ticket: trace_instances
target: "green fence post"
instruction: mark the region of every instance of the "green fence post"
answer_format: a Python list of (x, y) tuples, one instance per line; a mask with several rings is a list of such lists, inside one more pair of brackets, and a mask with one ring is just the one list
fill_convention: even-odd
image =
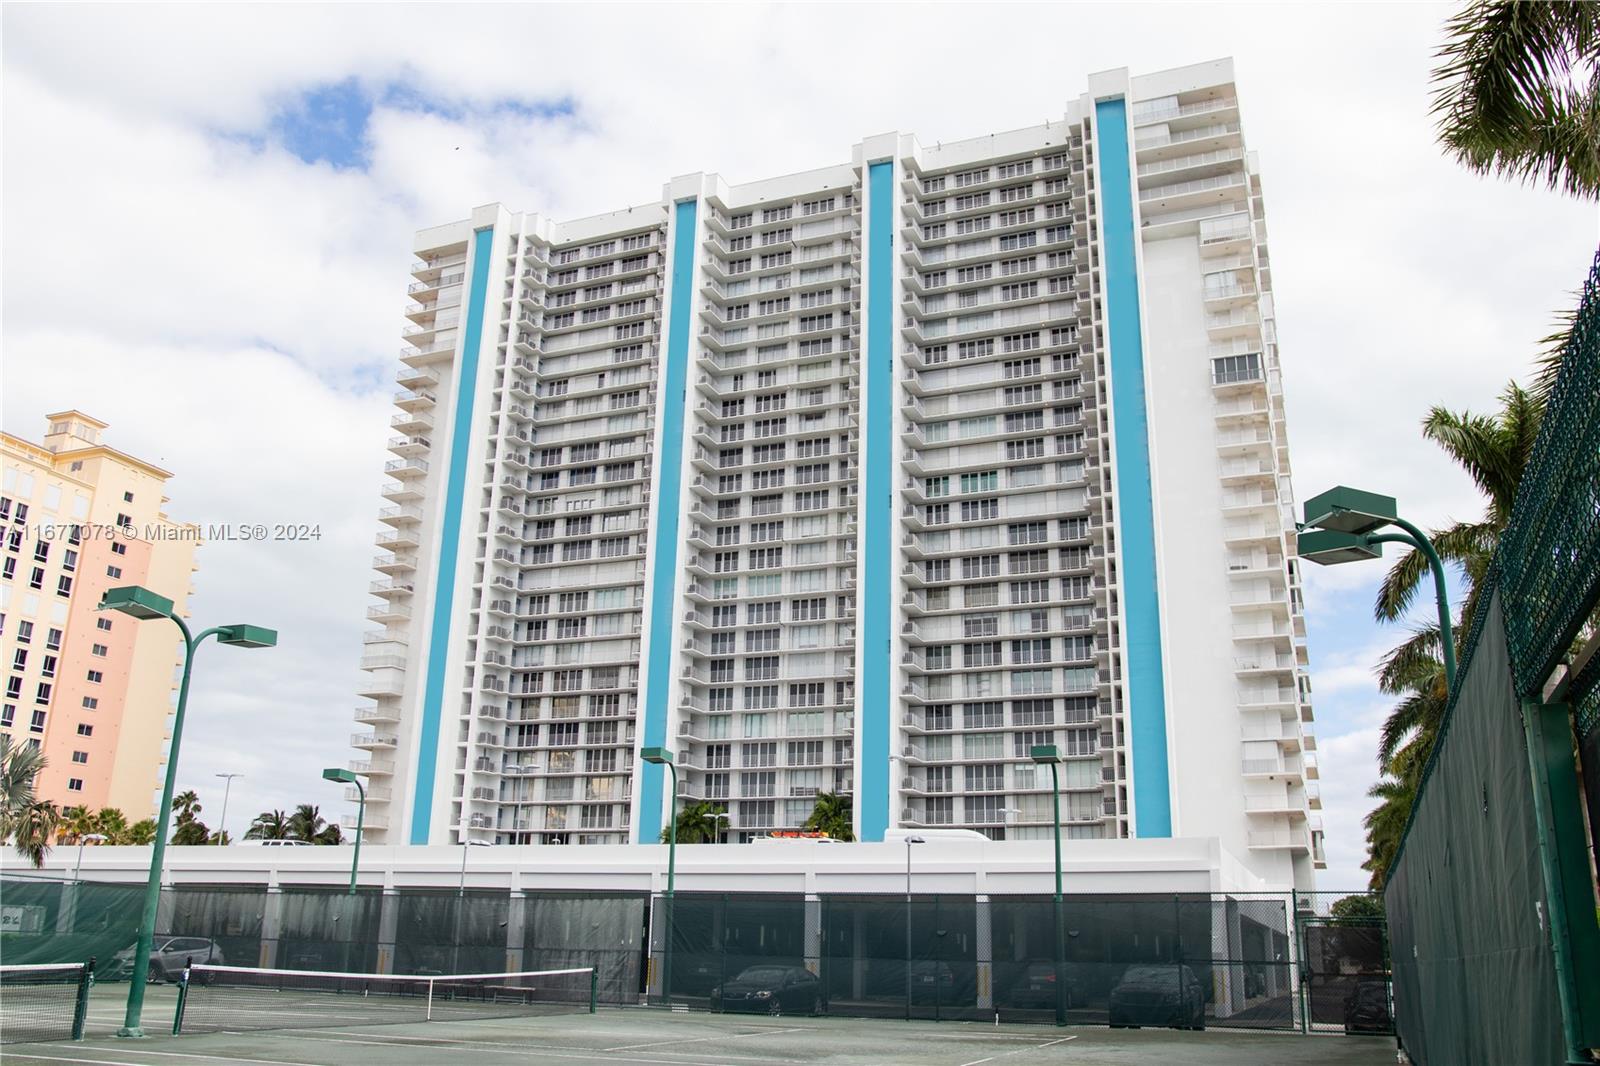
[(76, 996), (71, 1038), (75, 1041), (83, 1039), (90, 991), (92, 985), (95, 959), (91, 958), (80, 976)]
[(1600, 930), (1593, 909), (1582, 809), (1573, 754), (1574, 739), (1569, 706), (1524, 699), (1521, 706), (1549, 924), (1568, 1064), (1592, 1063), (1586, 1049), (1600, 1042), (1600, 983), (1577, 971), (1594, 967), (1590, 961), (1600, 955)]
[(590, 974), (590, 986), (589, 1013), (593, 1014), (596, 1013), (597, 1001), (598, 977), (598, 971), (597, 967), (591, 967)]

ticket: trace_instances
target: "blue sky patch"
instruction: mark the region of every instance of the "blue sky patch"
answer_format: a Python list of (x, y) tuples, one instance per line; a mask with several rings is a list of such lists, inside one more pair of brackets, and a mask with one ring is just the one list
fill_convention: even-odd
[(339, 170), (363, 165), (368, 122), (373, 106), (372, 98), (354, 78), (341, 82), (312, 89), (303, 93), (289, 106), (279, 111), (271, 121), (271, 132), (284, 147), (306, 163), (327, 162)]
[[(515, 118), (531, 121), (547, 121), (573, 118), (577, 112), (576, 100), (569, 96), (545, 100), (500, 99), (484, 104), (467, 104), (430, 96), (409, 84), (391, 83), (373, 89), (353, 78), (304, 90), (274, 114), (269, 123), (269, 136), (306, 164), (326, 163), (338, 169), (365, 167), (368, 126), (375, 106), (434, 115), (456, 122), (472, 118)], [(245, 135), (246, 143), (259, 144), (257, 137)]]

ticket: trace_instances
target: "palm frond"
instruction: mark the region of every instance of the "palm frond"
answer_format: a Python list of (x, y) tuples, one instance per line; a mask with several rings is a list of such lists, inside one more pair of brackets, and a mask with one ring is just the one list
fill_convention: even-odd
[(1531, 2), (1527, 0), (1474, 0), (1447, 24), (1447, 37), (1433, 75), (1435, 90), (1433, 109), (1441, 143), (1468, 169), (1544, 184), (1587, 199), (1600, 196), (1600, 88), (1595, 79), (1596, 44), (1600, 39), (1600, 5), (1590, 0), (1562, 3)]

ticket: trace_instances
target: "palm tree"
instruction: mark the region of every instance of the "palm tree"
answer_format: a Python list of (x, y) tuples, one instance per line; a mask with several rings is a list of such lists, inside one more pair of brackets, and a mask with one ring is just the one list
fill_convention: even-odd
[(153, 844), (155, 837), (155, 818), (146, 818), (129, 826), (123, 837), (117, 842), (129, 845), (139, 846)]
[(177, 815), (175, 822), (175, 831), (169, 843), (180, 846), (194, 846), (205, 845), (210, 839), (209, 829), (198, 818), (198, 813), (203, 809), (194, 790), (187, 790), (174, 797), (173, 808)]
[(57, 841), (58, 845), (73, 845), (85, 836), (100, 832), (96, 814), (86, 806), (78, 806), (63, 809), (61, 821), (58, 830)]
[[(720, 816), (726, 816), (726, 807), (709, 801), (699, 801), (685, 807), (678, 812), (676, 824), (676, 841), (682, 844), (717, 843), (720, 831)], [(662, 829), (660, 841), (667, 844), (671, 838), (670, 827)]]
[(825, 792), (817, 796), (813, 812), (804, 824), (806, 830), (825, 832), (834, 839), (853, 842), (853, 798), (848, 794)]
[[(1487, 499), (1486, 513), (1479, 521), (1461, 522), (1428, 533), (1442, 559), (1459, 567), (1466, 587), (1455, 625), (1458, 653), (1467, 636), (1466, 625), (1476, 614), (1480, 587), (1511, 514), (1520, 481), (1532, 452), (1544, 408), (1541, 399), (1511, 382), (1501, 396), (1502, 409), (1494, 415), (1482, 416), (1433, 408), (1423, 424), (1424, 436), (1441, 446), (1472, 478)], [(1364, 867), (1372, 871), (1374, 887), (1380, 887), (1398, 848), (1420, 780), (1449, 702), (1438, 627), (1435, 623), (1412, 629), (1411, 635), (1384, 658), (1378, 673), (1380, 691), (1400, 698), (1383, 725), (1380, 737), (1379, 764), (1383, 776), (1368, 794), (1381, 803), (1365, 820), (1369, 855)], [(1415, 550), (1402, 554), (1385, 577), (1373, 608), (1379, 621), (1397, 621), (1406, 614), (1429, 573), (1426, 558)]]
[(342, 833), (337, 825), (328, 823), (320, 814), (319, 806), (308, 804), (300, 804), (288, 820), (288, 833), (290, 838), (305, 841), (312, 844), (335, 845), (341, 843)]
[(36, 746), (14, 744), (9, 735), (0, 735), (0, 839), (10, 839), (19, 853), (37, 868), (41, 867), (58, 829), (61, 816), (54, 803), (37, 799), (34, 784), (37, 775), (46, 765), (46, 759)]
[(1468, 169), (1544, 184), (1582, 198), (1600, 198), (1600, 6), (1592, 2), (1537, 3), (1526, 0), (1473, 0), (1450, 23), (1433, 77), (1436, 85), (1433, 107), (1441, 143)]
[[(1458, 564), (1466, 578), (1468, 593), (1462, 605), (1462, 617), (1470, 619), (1475, 608), (1477, 586), (1486, 573), (1500, 534), (1508, 523), (1520, 481), (1533, 450), (1543, 412), (1543, 401), (1511, 381), (1501, 395), (1501, 412), (1487, 416), (1453, 412), (1434, 406), (1423, 423), (1423, 436), (1437, 444), (1468, 473), (1489, 502), (1485, 516), (1477, 522), (1457, 522), (1445, 529), (1430, 531), (1429, 536), (1443, 561)], [(1373, 612), (1379, 621), (1396, 621), (1406, 613), (1430, 571), (1422, 553), (1408, 549), (1391, 568), (1379, 592)]]
[(245, 835), (245, 839), (277, 840), (290, 838), (289, 820), (282, 810), (263, 811), (256, 816)]
[(130, 826), (123, 812), (117, 808), (104, 808), (95, 815), (95, 827), (93, 831), (104, 835), (110, 844), (126, 844)]

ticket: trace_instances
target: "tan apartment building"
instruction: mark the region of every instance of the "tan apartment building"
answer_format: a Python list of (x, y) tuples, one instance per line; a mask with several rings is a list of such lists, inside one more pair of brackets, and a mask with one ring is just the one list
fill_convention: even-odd
[(0, 704), (0, 734), (43, 749), (49, 763), (38, 780), (39, 794), (61, 807), (120, 808), (131, 822), (153, 815), (162, 775), (182, 653), (177, 628), (95, 610), (107, 588), (139, 584), (173, 600), (186, 613), (200, 527), (173, 521), (163, 512), (168, 471), (100, 443), (106, 424), (76, 410), (51, 414), (42, 444), (0, 433), (4, 477), (0, 484), (0, 661), (5, 667), (4, 699)]

